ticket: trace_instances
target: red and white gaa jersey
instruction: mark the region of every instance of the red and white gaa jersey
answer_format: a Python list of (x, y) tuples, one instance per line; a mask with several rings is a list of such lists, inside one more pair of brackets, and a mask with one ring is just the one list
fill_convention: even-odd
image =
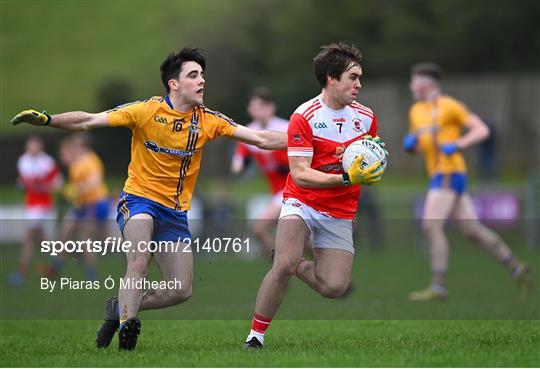
[[(274, 195), (283, 191), (289, 171), (289, 166), (287, 152), (283, 150), (263, 150), (253, 145), (249, 145), (238, 141), (233, 160), (243, 160), (249, 157), (253, 157), (256, 161), (259, 168), (265, 175)], [(273, 117), (264, 128), (258, 121), (253, 121), (246, 126), (255, 130), (260, 130), (265, 129), (283, 132), (287, 132), (289, 121), (277, 117)]]
[[(341, 161), (343, 153), (348, 145), (366, 135), (377, 136), (377, 121), (376, 117), (371, 109), (355, 101), (350, 105), (340, 110), (334, 110), (326, 106), (320, 95), (299, 106), (291, 117), (288, 130), (288, 156), (312, 157), (311, 167), (316, 170), (327, 173), (338, 174), (344, 173)], [(327, 188), (308, 188), (297, 186), (289, 173), (284, 194), (284, 199), (295, 198), (318, 211), (336, 218), (354, 219), (358, 206), (358, 200), (360, 189), (359, 185), (346, 187), (342, 186)]]
[(58, 175), (60, 175), (59, 170), (55, 163), (54, 159), (45, 153), (40, 153), (36, 155), (25, 154), (18, 159), (17, 168), (18, 166), (19, 179), (25, 190), (25, 202), (27, 207), (40, 206), (51, 207), (53, 200), (51, 188), (51, 184), (56, 180)]

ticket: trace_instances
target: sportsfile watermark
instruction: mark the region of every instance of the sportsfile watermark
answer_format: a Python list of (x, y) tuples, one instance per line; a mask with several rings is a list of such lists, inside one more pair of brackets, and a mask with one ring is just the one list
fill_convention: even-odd
[(65, 241), (55, 240), (46, 240), (41, 242), (40, 247), (41, 253), (55, 256), (65, 253), (92, 253), (104, 255), (111, 253), (119, 253), (138, 252), (142, 253), (149, 252), (154, 253), (159, 252), (170, 253), (168, 252), (199, 253), (250, 253), (250, 238), (229, 237), (211, 238), (197, 238), (193, 239), (180, 237), (175, 241), (142, 241), (134, 242), (117, 237), (108, 237), (104, 240), (94, 240), (90, 239), (82, 240), (69, 240)]

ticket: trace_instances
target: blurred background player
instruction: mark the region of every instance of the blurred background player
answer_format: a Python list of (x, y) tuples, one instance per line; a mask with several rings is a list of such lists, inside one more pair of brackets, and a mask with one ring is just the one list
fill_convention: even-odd
[(448, 218), (454, 219), (457, 227), (461, 233), (481, 246), (496, 260), (502, 263), (517, 281), (522, 294), (527, 294), (531, 282), (530, 269), (516, 259), (501, 237), (480, 223), (471, 198), (467, 191), (467, 169), (462, 151), (486, 139), (489, 135), (489, 130), (485, 123), (476, 115), (467, 110), (464, 104), (442, 92), (440, 84), (442, 73), (440, 66), (430, 62), (414, 65), (411, 70), (410, 89), (416, 102), (412, 106), (409, 113), (410, 130), (403, 140), (404, 149), (409, 152), (419, 152), (423, 153), (428, 174), (431, 178), (423, 213), (423, 229), (429, 245), (431, 274), (431, 284), (424, 290), (413, 292), (409, 296), (411, 300), (422, 301), (443, 298), (447, 296), (446, 277), (448, 265), (448, 242), (443, 229)]
[[(68, 182), (64, 188), (63, 194), (72, 204), (72, 208), (65, 216), (60, 226), (59, 240), (66, 241), (75, 236), (76, 231), (80, 239), (102, 240), (106, 238), (107, 226), (106, 221), (108, 217), (110, 203), (108, 189), (104, 181), (104, 166), (102, 161), (96, 153), (91, 149), (91, 138), (87, 133), (81, 132), (65, 138), (60, 144), (60, 158), (62, 162), (68, 169)], [(96, 254), (90, 252), (84, 252), (82, 255), (86, 270), (86, 277), (89, 281), (98, 279)], [(63, 266), (63, 255), (53, 257), (51, 267), (41, 268), (41, 274), (50, 277), (58, 276)]]
[[(261, 244), (264, 254), (269, 258), (274, 244), (274, 230), (281, 208), (283, 197), (283, 192), (289, 171), (287, 151), (271, 151), (259, 149), (255, 146), (238, 142), (236, 148), (231, 165), (231, 169), (234, 174), (239, 174), (243, 172), (249, 159), (254, 157), (259, 168), (265, 175), (274, 198), (263, 211), (257, 215), (256, 219), (252, 219), (251, 230)], [(256, 130), (268, 129), (276, 131), (286, 132), (288, 127), (288, 121), (275, 116), (276, 105), (270, 91), (265, 88), (258, 88), (253, 92), (246, 110), (253, 120), (246, 126)]]
[(18, 272), (8, 274), (7, 279), (8, 284), (15, 286), (23, 284), (27, 276), (29, 267), (33, 252), (35, 242), (39, 242), (44, 239), (44, 222), (48, 219), (54, 219), (53, 196), (53, 192), (57, 190), (61, 187), (63, 179), (53, 158), (44, 152), (44, 145), (42, 140), (36, 136), (30, 136), (26, 142), (25, 149), (25, 153), (19, 158), (17, 163), (18, 175), (18, 185), (25, 191), (26, 230), (21, 249)]

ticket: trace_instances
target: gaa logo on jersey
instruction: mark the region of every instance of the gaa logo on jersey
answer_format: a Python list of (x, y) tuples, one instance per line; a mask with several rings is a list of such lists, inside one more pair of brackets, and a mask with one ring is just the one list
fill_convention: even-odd
[(356, 118), (355, 117), (352, 121), (353, 125), (353, 130), (360, 132), (362, 129), (362, 121), (360, 119)]
[(323, 122), (318, 122), (314, 123), (314, 128), (317, 129), (322, 129), (327, 128), (327, 125)]
[(164, 124), (167, 124), (167, 119), (164, 117), (160, 117), (162, 116), (155, 115), (154, 117), (153, 115), (153, 120), (156, 122)]

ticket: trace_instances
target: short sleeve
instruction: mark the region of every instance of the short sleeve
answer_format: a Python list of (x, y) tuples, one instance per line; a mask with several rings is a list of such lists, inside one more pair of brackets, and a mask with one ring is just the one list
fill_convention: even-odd
[(116, 107), (116, 108), (107, 111), (107, 116), (109, 123), (110, 127), (127, 127), (133, 129), (142, 118), (145, 103), (141, 101), (137, 101), (135, 102), (127, 103)]
[(372, 121), (370, 128), (368, 132), (368, 135), (375, 137), (378, 135), (378, 131), (377, 118), (374, 114), (373, 116)]
[(471, 113), (470, 112), (466, 106), (461, 102), (457, 100), (451, 100), (451, 104), (450, 106), (452, 114), (455, 118), (455, 119), (461, 127), (462, 126), (466, 125), (470, 120)]
[(303, 116), (295, 112), (291, 117), (287, 133), (288, 135), (288, 151), (287, 149), (288, 156), (292, 156), (313, 157), (313, 134), (308, 122)]
[(206, 120), (206, 133), (210, 141), (220, 136), (224, 136), (229, 137), (233, 136), (235, 131), (238, 124), (233, 121), (233, 120), (225, 115), (215, 111), (205, 110), (204, 112)]

